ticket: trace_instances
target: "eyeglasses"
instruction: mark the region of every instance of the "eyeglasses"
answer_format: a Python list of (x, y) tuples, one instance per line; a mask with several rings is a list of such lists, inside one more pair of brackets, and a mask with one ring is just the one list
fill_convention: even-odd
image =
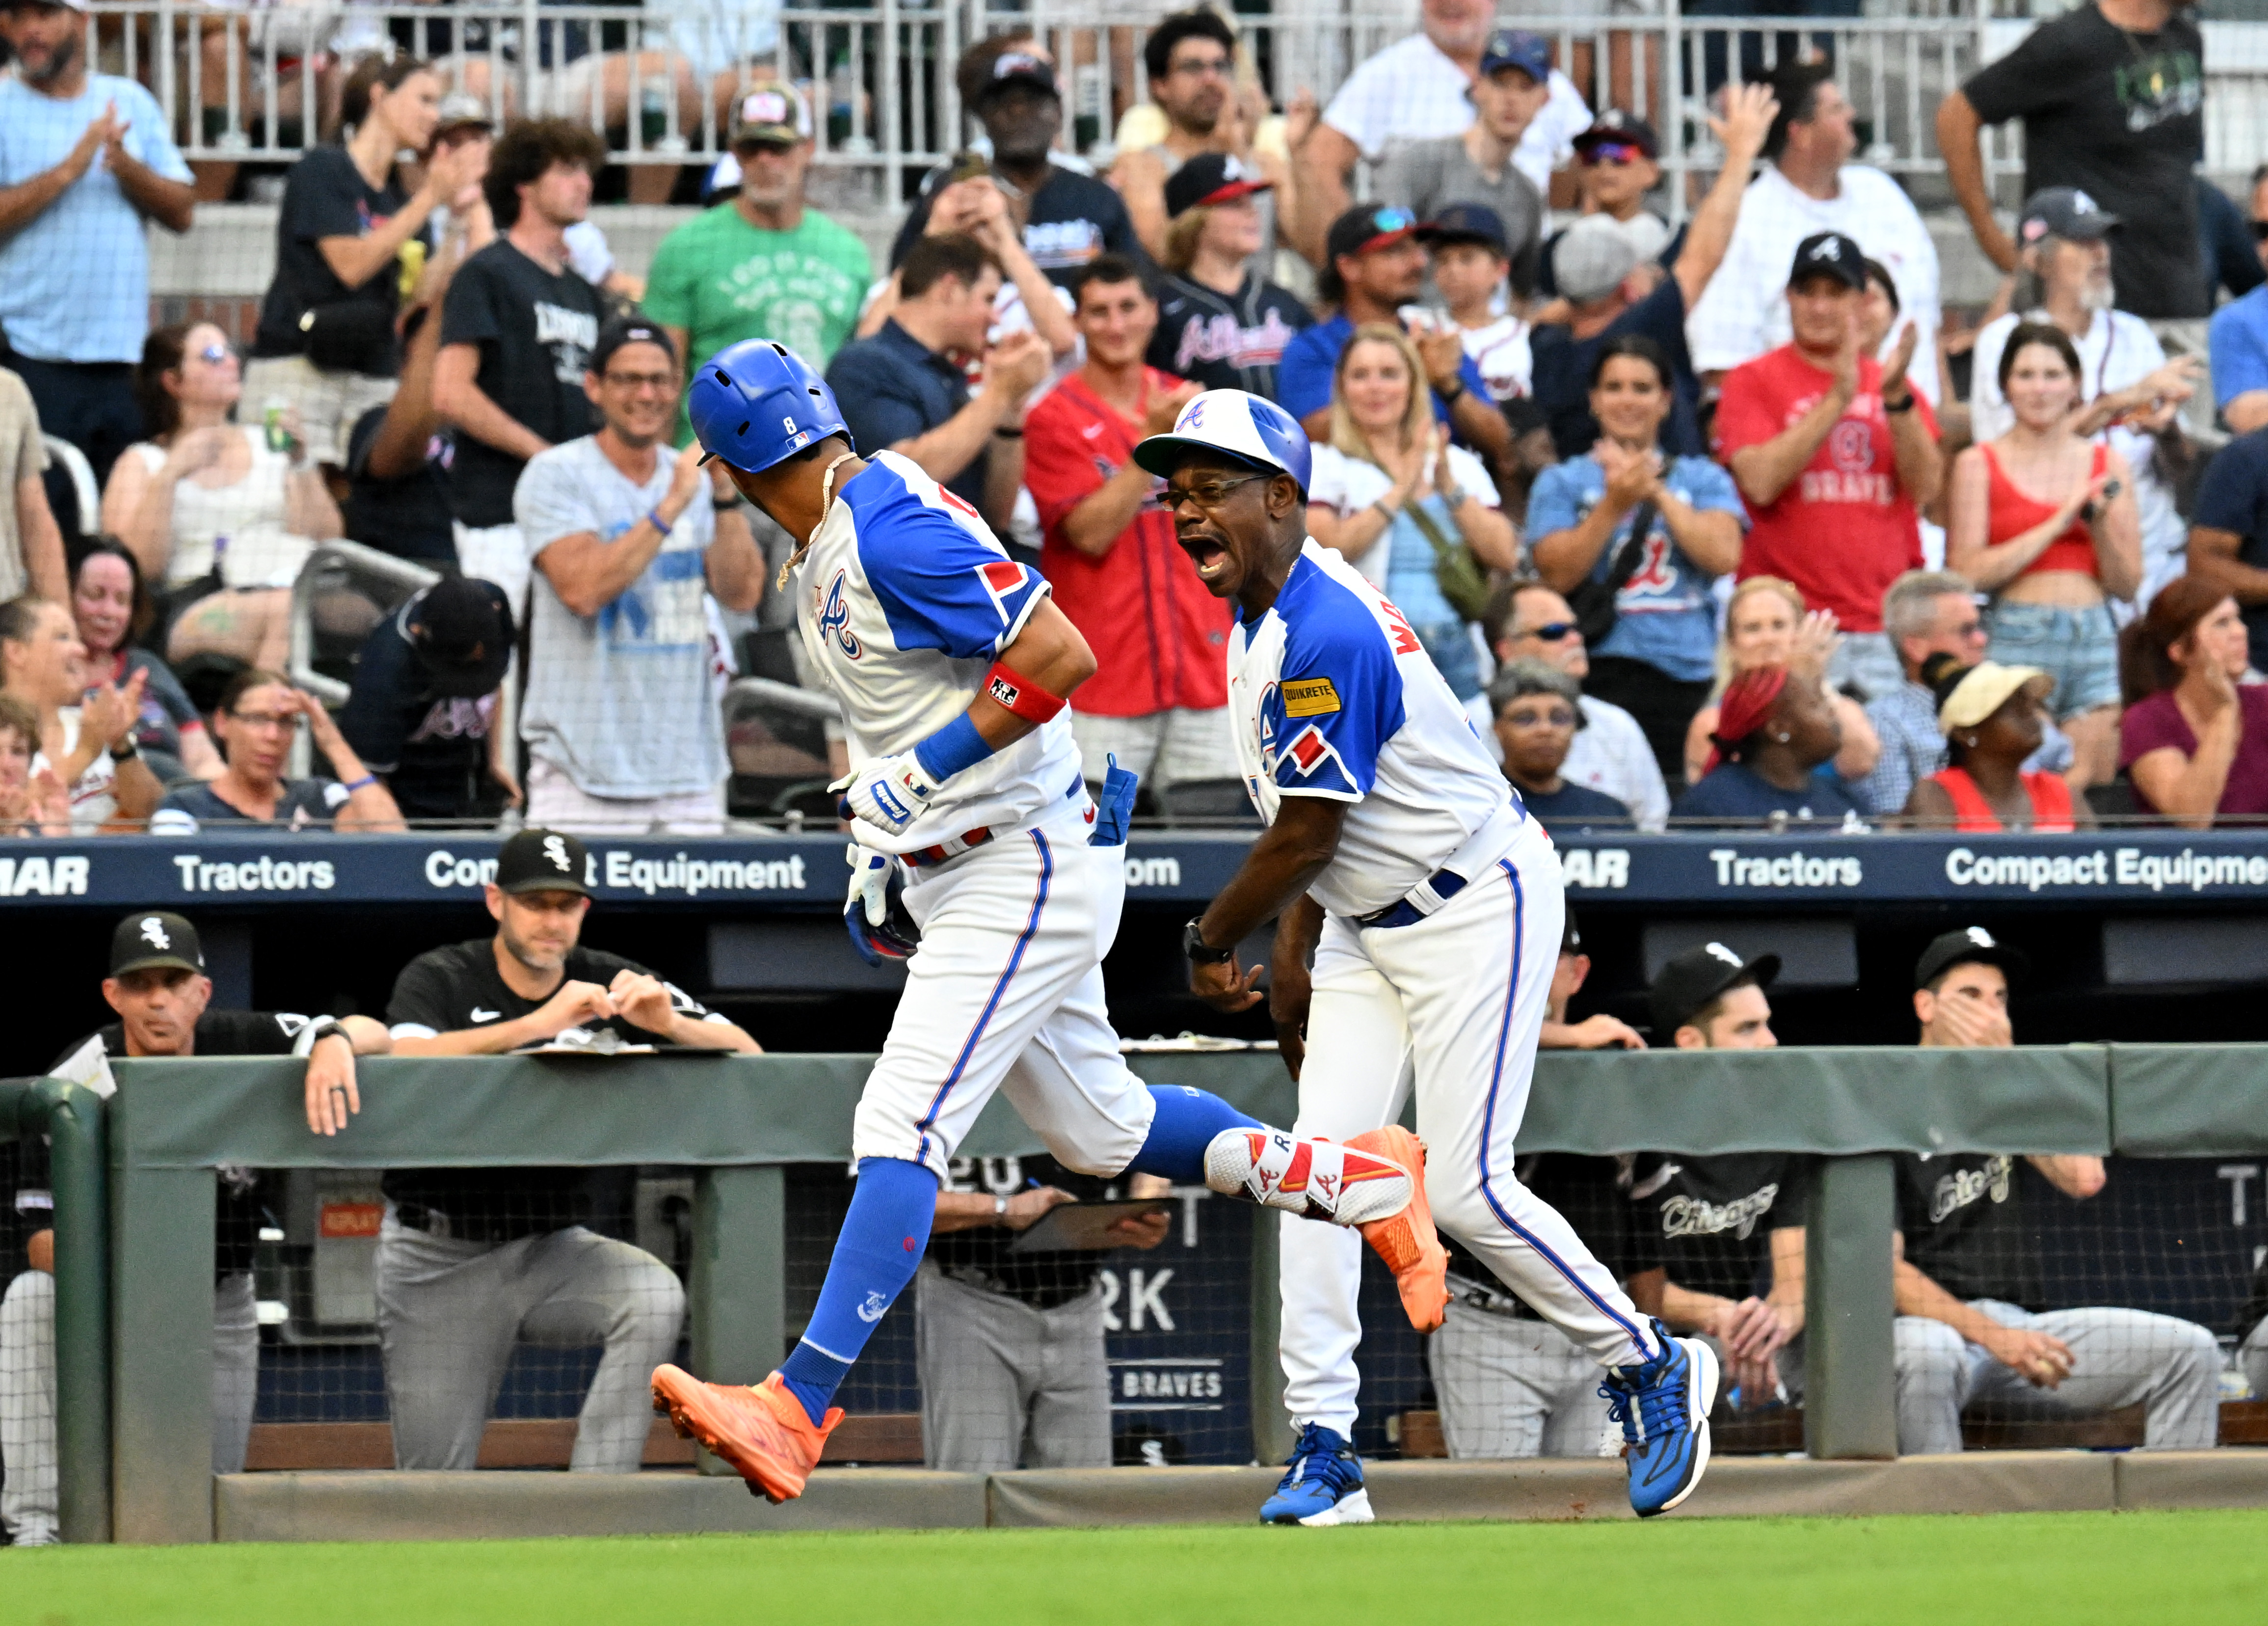
[(1231, 70), (1230, 58), (1225, 55), (1212, 58), (1184, 59), (1173, 64), (1168, 71), (1173, 74), (1196, 78), (1224, 76)]
[(1951, 629), (1953, 636), (1965, 641), (1983, 636), (1984, 630), (1980, 620), (1972, 620)]
[(610, 370), (601, 375), (603, 381), (611, 386), (631, 390), (644, 388), (666, 389), (676, 381), (672, 374), (665, 373), (632, 373)]
[(236, 721), (249, 728), (261, 731), (289, 730), (300, 720), (300, 713), (250, 713), (236, 711), (230, 713)]
[(195, 353), (198, 358), (210, 365), (217, 366), (231, 358), (233, 353), (230, 347), (224, 344), (207, 346)]
[(1576, 624), (1568, 620), (1545, 624), (1514, 633), (1514, 637), (1531, 637), (1542, 641), (1557, 643), (1579, 631)]
[(2268, 221), (2254, 220), (2250, 223), (2252, 233), (2257, 240), (2268, 241)]
[(1634, 144), (1617, 143), (1598, 143), (1580, 153), (1580, 160), (1587, 164), (1608, 163), (1624, 165), (1642, 160), (1647, 157), (1643, 149)]
[(1184, 503), (1191, 503), (1206, 510), (1217, 510), (1233, 491), (1244, 484), (1272, 479), (1274, 475), (1257, 474), (1179, 489), (1168, 485), (1158, 495), (1159, 505), (1169, 514), (1176, 513)]
[(761, 137), (749, 137), (737, 143), (733, 149), (736, 156), (746, 160), (759, 155), (784, 156), (793, 152), (799, 144), (791, 140)]
[(1560, 705), (1546, 712), (1538, 712), (1532, 709), (1506, 710), (1499, 721), (1515, 727), (1530, 727), (1545, 726), (1572, 729), (1576, 726), (1577, 719), (1573, 709)]

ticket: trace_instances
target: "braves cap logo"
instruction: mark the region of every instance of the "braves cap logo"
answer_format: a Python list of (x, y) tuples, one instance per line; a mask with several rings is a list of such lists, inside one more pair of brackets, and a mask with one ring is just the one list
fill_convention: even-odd
[(2071, 205), (2073, 215), (2086, 215), (2100, 213), (2099, 206), (2090, 195), (2082, 190), (2073, 189)]
[(169, 950), (172, 945), (170, 938), (162, 923), (156, 916), (144, 918), (139, 925), (139, 933), (143, 939), (159, 950)]
[(571, 861), (563, 839), (556, 835), (547, 835), (541, 844), (544, 855), (561, 874), (572, 874)]
[(1973, 926), (1965, 929), (1964, 936), (1975, 946), (1980, 948), (1993, 948), (1998, 946), (1996, 941), (1987, 930), (1980, 927)]
[(784, 97), (775, 92), (763, 92), (751, 94), (743, 100), (740, 111), (744, 122), (782, 124), (789, 123), (789, 109)]
[(1736, 953), (1722, 943), (1712, 941), (1705, 946), (1705, 952), (1734, 968), (1740, 969), (1744, 967), (1744, 963)]
[(1807, 257), (1810, 260), (1840, 262), (1840, 238), (1830, 235), (1815, 244)]

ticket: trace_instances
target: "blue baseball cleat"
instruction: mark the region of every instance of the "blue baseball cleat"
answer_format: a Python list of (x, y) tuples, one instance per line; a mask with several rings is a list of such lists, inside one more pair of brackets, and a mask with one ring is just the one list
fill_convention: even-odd
[(1708, 1415), (1716, 1397), (1720, 1370), (1714, 1350), (1704, 1341), (1675, 1339), (1657, 1319), (1652, 1328), (1663, 1347), (1661, 1354), (1643, 1364), (1611, 1371), (1598, 1393), (1609, 1401), (1609, 1415), (1621, 1424), (1626, 1443), (1630, 1502), (1639, 1518), (1653, 1517), (1677, 1507), (1691, 1494), (1705, 1471), (1710, 1455)]
[(1363, 1479), (1361, 1462), (1347, 1438), (1312, 1422), (1304, 1427), (1290, 1460), (1287, 1474), (1260, 1511), (1261, 1522), (1318, 1526), (1372, 1522), (1373, 1515)]

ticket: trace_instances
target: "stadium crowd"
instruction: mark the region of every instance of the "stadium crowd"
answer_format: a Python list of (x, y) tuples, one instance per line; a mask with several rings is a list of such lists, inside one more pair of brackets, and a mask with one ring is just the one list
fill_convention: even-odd
[[(586, 218), (604, 142), (572, 120), (491, 117), (415, 55), (374, 55), (337, 75), (337, 132), (285, 181), (272, 280), (249, 343), (206, 320), (150, 327), (145, 222), (186, 230), (195, 182), (148, 92), (78, 60), (72, 5), (15, 0), (0, 31), (0, 442), (15, 488), (0, 512), (0, 827), (26, 839), (258, 824), (320, 831), (521, 820), (486, 891), (497, 936), (430, 951), (403, 969), (385, 1022), (216, 1011), (193, 923), (163, 913), (122, 921), (102, 991), (119, 1017), (55, 1069), (94, 1083), (118, 1056), (291, 1053), (306, 1060), (310, 1132), (342, 1127), (358, 1054), (487, 1054), (573, 1034), (753, 1051), (747, 1034), (637, 965), (583, 946), (585, 833), (721, 831), (742, 746), (720, 700), (736, 671), (799, 672), (774, 573), (796, 549), (693, 446), (681, 404), (690, 371), (725, 344), (765, 336), (824, 367), (861, 447), (916, 462), (1040, 570), (1099, 658), (1072, 721), (1089, 777), (1115, 755), (1163, 817), (1216, 815), (1242, 799), (1226, 721), (1227, 606), (1202, 589), (1131, 447), (1217, 387), (1278, 401), (1314, 440), (1310, 531), (1392, 596), (1533, 813), (1552, 830), (1719, 824), (2066, 831), (2129, 815), (2205, 827), (2268, 808), (2268, 291), (2213, 305), (2201, 239), (2195, 25), (2169, 0), (2102, 0), (2051, 25), (1947, 99), (1938, 123), (1955, 188), (2007, 283), (1972, 334), (1945, 321), (1931, 236), (1898, 182), (1866, 164), (1831, 63), (1791, 62), (1715, 102), (1720, 172), (1673, 226), (1657, 130), (1632, 110), (1588, 107), (1545, 41), (1465, 0), (1425, 0), (1421, 30), (1360, 65), (1326, 107), (1248, 93), (1233, 28), (1211, 10), (1167, 17), (1144, 44), (1151, 96), (1102, 174), (1065, 158), (1057, 68), (1035, 39), (1002, 33), (969, 48), (957, 79), (985, 139), (927, 178), (883, 264), (806, 198), (814, 119), (805, 87), (762, 78), (718, 92), (731, 156), (713, 203), (663, 241), (642, 282), (616, 270)], [(591, 1199), (564, 1171), (391, 1172), (377, 1317), (400, 1465), (468, 1467), (513, 1340), (604, 1344), (573, 1466), (635, 1469), (647, 1428), (643, 1373), (676, 1347), (684, 1297), (663, 1262), (582, 1228)], [(2020, 1400), (2083, 1413), (2146, 1404), (2151, 1446), (2211, 1445), (2221, 1357), (2206, 1328), (2124, 1308), (2043, 1311), (2009, 1157), (1901, 1160), (1896, 1349), (1900, 1450), (1959, 1450), (1964, 1406)], [(931, 1466), (973, 1469), (1109, 1460), (1094, 1253), (1011, 1254), (1013, 1236), (1103, 1185), (1028, 1159), (1006, 1185), (946, 1192), (918, 1290), (924, 1438)], [(1653, 1155), (1522, 1161), (1647, 1312), (1717, 1342), (1747, 1406), (1802, 1399), (1804, 1159)], [(1428, 1358), (1453, 1455), (1596, 1454), (1606, 1420), (1590, 1361), (1468, 1264)], [(0, 1312), (0, 1516), (18, 1542), (54, 1536), (52, 1263), (37, 1239)], [(1649, 990), (1653, 1045), (1769, 1047), (1776, 959), (1708, 945), (1668, 961)], [(1911, 990), (1921, 1046), (2008, 1046), (2021, 957), (1974, 927), (1931, 943)], [(252, 1411), (249, 1247), (260, 1177), (245, 1171), (220, 1211), (215, 1467), (241, 1467)], [(2023, 119), (2032, 167), (2012, 240), (1991, 211), (1977, 134)], [(1565, 1020), (1589, 967), (1570, 924), (1545, 1045), (1643, 1047), (1614, 1016)], [(2146, 48), (2172, 63), (2146, 117), (2107, 121), (2083, 92)], [(342, 537), (431, 573), (400, 598), (309, 562)], [(40, 429), (74, 446), (101, 486), (96, 514), (58, 500)], [(2066, 1197), (2103, 1188), (2100, 1159), (2029, 1160)], [(841, 770), (840, 731), (821, 737), (812, 780)], [(2268, 166), (2249, 203), (2268, 264)], [(1140, 1216), (1119, 1239), (1154, 1247), (1166, 1222)], [(309, 692), (307, 670), (346, 685), (335, 709)]]
[[(1220, 655), (1229, 612), (1199, 588), (1130, 447), (1207, 388), (1246, 388), (1285, 405), (1315, 440), (1311, 532), (1388, 592), (1546, 823), (2062, 830), (2116, 815), (2205, 824), (2268, 813), (2268, 464), (2257, 267), (2213, 267), (2208, 234), (2235, 204), (2187, 177), (2200, 129), (2194, 23), (2169, 0), (2113, 0), (2047, 26), (1945, 99), (1937, 135), (1982, 250), (2009, 274), (1978, 322), (1946, 322), (1933, 241), (1900, 183), (1858, 159), (1852, 104), (1815, 52), (1712, 98), (1719, 175), (1673, 229), (1656, 129), (1630, 109), (1587, 107), (1546, 40), (1463, 0), (1427, 0), (1419, 31), (1362, 63), (1322, 108), (1302, 93), (1279, 115), (1241, 69), (1235, 29), (1205, 8), (1167, 17), (1143, 42), (1151, 100), (1130, 110), (1102, 170), (1064, 152), (1064, 92), (1040, 41), (1012, 32), (970, 46), (955, 77), (982, 139), (926, 178), (883, 264), (806, 198), (814, 132), (806, 87), (759, 78), (725, 99), (713, 202), (664, 240), (642, 280), (620, 271), (587, 217), (605, 144), (580, 122), (491, 114), (435, 65), (398, 48), (328, 69), (326, 133), (284, 179), (273, 277), (247, 344), (211, 321), (149, 327), (146, 222), (185, 230), (197, 183), (140, 85), (90, 70), (70, 6), (26, 0), (5, 9), (11, 140), (0, 152), (0, 430), (17, 496), (0, 528), (0, 822), (22, 835), (248, 822), (372, 829), (519, 816), (561, 829), (717, 832), (735, 815), (817, 809), (842, 740), (718, 704), (734, 674), (807, 674), (771, 574), (795, 544), (685, 453), (688, 373), (728, 343), (772, 336), (826, 369), (862, 448), (911, 458), (1039, 567), (1100, 658), (1074, 718), (1091, 777), (1115, 754), (1167, 818), (1234, 811)], [(2033, 69), (2101, 80), (2123, 38), (2164, 58), (2141, 115), (2114, 128)], [(2013, 118), (2029, 133), (2028, 197), (2009, 238), (1984, 200), (1978, 130)], [(309, 560), (341, 537), (443, 578), (407, 593)], [(41, 426), (76, 447), (101, 486), (98, 513), (78, 515), (41, 447)], [(54, 268), (92, 244), (104, 274), (65, 285)], [(313, 672), (351, 696), (328, 708), (306, 691)]]

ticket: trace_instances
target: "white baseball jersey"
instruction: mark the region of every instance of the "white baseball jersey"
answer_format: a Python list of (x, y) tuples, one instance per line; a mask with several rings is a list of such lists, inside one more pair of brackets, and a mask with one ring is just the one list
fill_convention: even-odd
[[(968, 708), (992, 662), (1012, 643), (1049, 587), (1037, 573), (1010, 559), (975, 510), (899, 454), (883, 451), (840, 487), (813, 544), (793, 572), (799, 632), (811, 661), (842, 702), (851, 763), (906, 751)], [(897, 836), (861, 823), (857, 839), (879, 851), (912, 852), (983, 826), (1000, 833), (1028, 825), (1081, 785), (1080, 760), (1065, 712), (1017, 743), (947, 780), (923, 813)]]
[(1402, 614), (1359, 571), (1309, 538), (1271, 608), (1254, 623), (1239, 611), (1228, 651), (1229, 701), (1241, 771), (1263, 821), (1272, 824), (1285, 795), (1318, 796), (1351, 803), (1336, 855), (1309, 890), (1333, 916), (1361, 916), (1391, 906), (1445, 863), (1486, 822), (1507, 811), (1511, 790)]

